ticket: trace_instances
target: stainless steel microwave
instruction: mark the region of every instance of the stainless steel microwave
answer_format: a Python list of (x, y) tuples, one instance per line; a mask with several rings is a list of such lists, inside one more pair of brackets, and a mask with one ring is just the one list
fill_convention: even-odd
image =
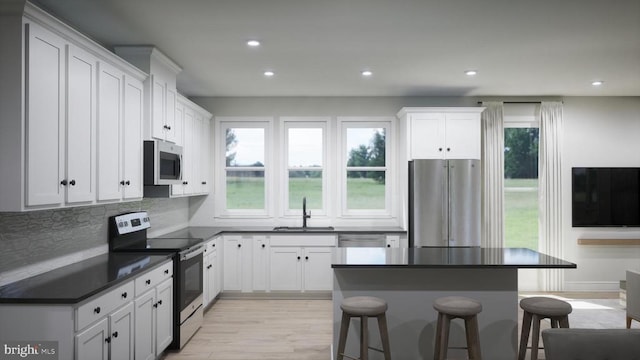
[(182, 183), (182, 171), (183, 151), (182, 147), (171, 143), (159, 140), (153, 140), (149, 141), (144, 141), (144, 185), (169, 185)]

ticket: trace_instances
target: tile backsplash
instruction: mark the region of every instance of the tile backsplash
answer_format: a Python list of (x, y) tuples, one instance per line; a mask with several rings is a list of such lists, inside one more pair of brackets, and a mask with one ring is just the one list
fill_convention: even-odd
[(144, 210), (148, 211), (152, 224), (149, 235), (156, 236), (188, 225), (189, 203), (188, 198), (166, 199), (145, 199), (141, 201), (82, 207), (14, 213), (0, 213), (0, 286), (7, 283), (77, 261), (87, 257), (94, 256), (108, 251), (108, 217), (124, 212)]

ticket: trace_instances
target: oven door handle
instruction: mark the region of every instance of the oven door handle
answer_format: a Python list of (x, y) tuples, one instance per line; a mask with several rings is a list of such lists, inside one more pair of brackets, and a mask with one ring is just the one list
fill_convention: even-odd
[(203, 245), (199, 245), (195, 248), (190, 249), (183, 253), (180, 253), (180, 261), (185, 261), (190, 259), (203, 253), (204, 251), (204, 247)]

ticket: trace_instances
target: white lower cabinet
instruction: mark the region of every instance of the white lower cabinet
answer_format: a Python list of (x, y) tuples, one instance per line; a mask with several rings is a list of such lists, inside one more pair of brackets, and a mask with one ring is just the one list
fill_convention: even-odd
[(223, 268), (223, 291), (237, 291), (248, 292), (252, 291), (252, 249), (253, 235), (225, 235), (223, 238), (223, 251), (224, 255)]
[(268, 277), (270, 255), (269, 252), (269, 237), (264, 235), (256, 235), (253, 239), (253, 259), (252, 263), (253, 267), (252, 286), (252, 291), (264, 291), (268, 290)]
[(151, 289), (136, 297), (135, 302), (135, 360), (153, 360), (163, 352), (173, 340), (173, 328), (172, 324), (173, 312), (173, 282), (172, 278), (168, 278)]
[(221, 291), (222, 276), (221, 257), (219, 249), (220, 237), (214, 237), (205, 244), (204, 257), (203, 261), (204, 265), (203, 274), (203, 307), (207, 307), (218, 295)]
[(133, 323), (134, 315), (134, 307), (132, 302), (127, 302), (129, 303), (111, 314), (97, 323), (78, 333), (75, 337), (76, 351), (76, 360), (89, 359), (93, 359), (134, 360), (134, 351)]
[(269, 277), (270, 290), (275, 291), (330, 291), (332, 287), (332, 271), (331, 266), (333, 249), (335, 245), (335, 236), (331, 235), (302, 236), (298, 235), (290, 236), (272, 236), (270, 240)]

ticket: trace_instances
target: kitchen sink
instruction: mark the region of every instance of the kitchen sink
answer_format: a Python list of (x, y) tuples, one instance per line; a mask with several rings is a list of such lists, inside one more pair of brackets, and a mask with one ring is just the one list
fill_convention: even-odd
[(304, 232), (325, 231), (333, 231), (334, 227), (330, 226), (322, 227), (294, 227), (284, 226), (280, 226), (278, 227), (274, 227), (273, 229), (274, 231), (291, 232)]

